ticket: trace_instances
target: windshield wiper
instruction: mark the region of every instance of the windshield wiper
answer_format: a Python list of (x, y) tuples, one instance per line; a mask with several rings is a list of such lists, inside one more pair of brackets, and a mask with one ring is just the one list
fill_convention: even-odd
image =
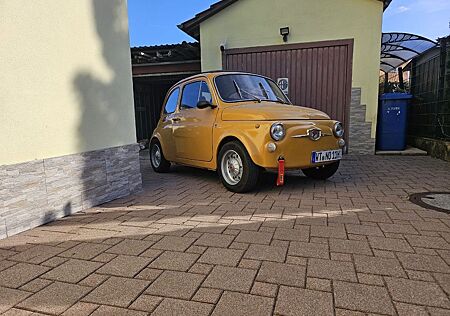
[(264, 95), (264, 97), (268, 100), (269, 98), (269, 94), (268, 96), (267, 90), (266, 90), (261, 82), (259, 82), (259, 86)]
[(256, 101), (260, 103), (261, 103), (261, 99), (255, 95), (245, 90), (241, 89), (241, 91), (248, 95)]
[(278, 100), (274, 102), (278, 102), (277, 101), (280, 103), (289, 105), (289, 103), (285, 101), (281, 98), (279, 96), (275, 95), (275, 96), (277, 99)]
[(238, 94), (241, 99), (243, 99), (242, 92), (241, 94), (241, 90), (240, 88), (235, 80), (233, 80), (234, 85)]
[(234, 85), (241, 99), (243, 99), (242, 92), (248, 95), (256, 101), (260, 103), (261, 103), (261, 99), (249, 92), (239, 87), (239, 86), (235, 80), (233, 80)]
[(263, 84), (260, 82), (259, 81), (259, 86), (265, 97), (267, 101), (277, 102), (280, 103), (285, 104), (289, 104), (289, 103), (285, 101), (280, 97), (273, 93), (277, 100), (273, 100), (269, 98), (268, 90), (264, 88)]

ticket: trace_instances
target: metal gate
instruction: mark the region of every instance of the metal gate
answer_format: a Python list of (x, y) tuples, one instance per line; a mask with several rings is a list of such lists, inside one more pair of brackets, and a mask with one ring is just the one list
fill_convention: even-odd
[(274, 46), (257, 47), (225, 50), (222, 57), (224, 70), (241, 71), (256, 73), (275, 79), (280, 78), (289, 78), (289, 98), (294, 104), (314, 108), (323, 111), (335, 119), (344, 123), (348, 132), (349, 118), (349, 108), (351, 100), (353, 45), (353, 40), (332, 41)]

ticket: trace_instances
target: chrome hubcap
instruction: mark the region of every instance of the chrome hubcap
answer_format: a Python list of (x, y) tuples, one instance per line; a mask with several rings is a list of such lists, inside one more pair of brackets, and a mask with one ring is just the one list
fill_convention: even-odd
[(162, 157), (160, 148), (159, 147), (157, 144), (155, 144), (152, 146), (151, 153), (151, 158), (153, 166), (157, 168), (160, 166)]
[(228, 150), (222, 157), (221, 165), (221, 169), (223, 177), (228, 184), (232, 185), (236, 185), (241, 181), (243, 173), (243, 166), (242, 159), (236, 151), (232, 150)]

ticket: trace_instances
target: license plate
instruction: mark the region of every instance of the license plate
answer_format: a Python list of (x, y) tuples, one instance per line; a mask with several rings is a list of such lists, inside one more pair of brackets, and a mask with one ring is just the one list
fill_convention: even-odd
[(334, 161), (343, 159), (342, 158), (342, 150), (341, 149), (337, 150), (333, 150), (314, 152), (312, 154), (312, 163), (318, 163)]

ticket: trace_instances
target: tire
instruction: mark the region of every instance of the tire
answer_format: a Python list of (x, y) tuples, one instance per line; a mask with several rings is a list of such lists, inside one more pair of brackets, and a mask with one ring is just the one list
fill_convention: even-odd
[(337, 171), (339, 167), (340, 163), (340, 161), (339, 161), (326, 165), (320, 166), (306, 169), (302, 169), (303, 172), (307, 177), (318, 180), (325, 180), (333, 176)]
[[(162, 147), (159, 141), (157, 140), (152, 140), (151, 144), (149, 148), (151, 165), (154, 171), (158, 173), (166, 173), (170, 171), (170, 166), (171, 166), (170, 162), (166, 160), (164, 156), (162, 151)], [(159, 152), (159, 156), (158, 157), (157, 152)]]
[[(260, 174), (260, 168), (254, 164), (245, 147), (240, 143), (236, 141), (232, 141), (225, 144), (221, 149), (218, 156), (218, 172), (223, 185), (230, 191), (238, 193), (243, 193), (251, 191), (257, 186)], [(236, 169), (242, 170), (237, 172)]]

